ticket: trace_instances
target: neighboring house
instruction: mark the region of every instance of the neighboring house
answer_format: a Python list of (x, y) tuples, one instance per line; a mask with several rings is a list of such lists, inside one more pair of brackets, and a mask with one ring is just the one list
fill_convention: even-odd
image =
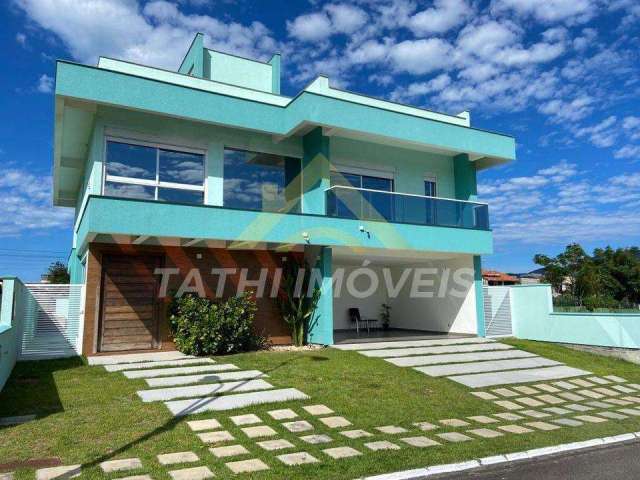
[(516, 276), (501, 272), (490, 270), (483, 270), (482, 272), (483, 284), (491, 286), (501, 286), (521, 284), (520, 279)]
[[(493, 252), (487, 205), (476, 202), (476, 172), (515, 158), (514, 138), (470, 127), (469, 114), (449, 115), (382, 100), (329, 87), (329, 79), (321, 75), (293, 98), (280, 95), (280, 55), (266, 63), (209, 50), (198, 34), (176, 73), (103, 57), (96, 67), (64, 61), (57, 62), (55, 101), (54, 204), (76, 208), (69, 268), (73, 283), (86, 283), (83, 353), (172, 348), (166, 316), (167, 299), (157, 296), (163, 276), (153, 274), (157, 267), (171, 268), (167, 291), (177, 291), (184, 281), (197, 288), (200, 278), (189, 272), (198, 269), (207, 295), (235, 295), (235, 287), (258, 279), (260, 267), (269, 267), (269, 277), (291, 255), (304, 254), (321, 269), (322, 295), (308, 341), (332, 345), (334, 330), (352, 329), (346, 309), (357, 306), (364, 317), (377, 316), (382, 302), (392, 305), (392, 328), (483, 334), (480, 255)], [(442, 272), (467, 267), (471, 283), (458, 298), (414, 298), (406, 285), (395, 298), (389, 298), (381, 283), (365, 298), (332, 295), (332, 274), (343, 267), (348, 275), (366, 262), (378, 272), (387, 267), (396, 279), (405, 267), (428, 266)], [(281, 319), (274, 298), (258, 298), (257, 326), (277, 344), (291, 339)], [(216, 291), (221, 270), (228, 276), (224, 292)]]

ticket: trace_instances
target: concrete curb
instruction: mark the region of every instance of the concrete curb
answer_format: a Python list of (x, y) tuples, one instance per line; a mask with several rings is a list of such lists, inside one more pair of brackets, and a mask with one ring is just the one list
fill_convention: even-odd
[(607, 437), (598, 438), (580, 442), (576, 442), (512, 453), (487, 457), (459, 463), (447, 464), (390, 473), (359, 478), (359, 480), (417, 480), (429, 476), (447, 473), (469, 470), (480, 467), (541, 457), (561, 453), (580, 450), (605, 445), (615, 444), (637, 439), (640, 439), (640, 432), (630, 433)]

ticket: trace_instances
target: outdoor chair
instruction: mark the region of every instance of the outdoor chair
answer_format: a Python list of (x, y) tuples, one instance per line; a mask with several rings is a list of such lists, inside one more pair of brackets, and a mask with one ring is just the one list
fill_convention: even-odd
[(349, 316), (352, 322), (355, 322), (356, 326), (356, 330), (359, 335), (360, 322), (366, 325), (368, 334), (370, 331), (370, 324), (377, 322), (377, 318), (362, 318), (360, 314), (359, 308), (349, 308), (348, 311)]

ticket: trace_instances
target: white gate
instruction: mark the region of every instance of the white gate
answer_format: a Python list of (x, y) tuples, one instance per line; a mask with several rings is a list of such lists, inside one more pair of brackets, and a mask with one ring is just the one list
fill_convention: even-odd
[(15, 314), (20, 316), (21, 320), (20, 324), (18, 358), (22, 360), (31, 360), (68, 357), (78, 355), (81, 350), (81, 330), (84, 305), (84, 285), (78, 284), (26, 284), (21, 293)]
[(513, 334), (512, 325), (510, 294), (510, 287), (506, 286), (483, 286), (484, 296), (485, 332), (487, 337), (511, 336)]

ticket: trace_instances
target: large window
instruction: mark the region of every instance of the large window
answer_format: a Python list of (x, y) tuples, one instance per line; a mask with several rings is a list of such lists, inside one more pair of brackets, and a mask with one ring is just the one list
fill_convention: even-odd
[(204, 155), (200, 153), (174, 150), (158, 146), (126, 143), (113, 140), (107, 140), (104, 195), (182, 203), (204, 204)]
[(393, 195), (379, 192), (394, 192), (394, 181), (388, 178), (334, 171), (331, 175), (331, 186), (339, 186), (352, 187), (363, 190), (341, 190), (335, 207), (341, 218), (376, 218), (389, 220), (393, 219), (394, 201)]
[(297, 213), (301, 212), (301, 159), (269, 154), (231, 149), (224, 149), (224, 196), (223, 200), (226, 207), (263, 211)]

